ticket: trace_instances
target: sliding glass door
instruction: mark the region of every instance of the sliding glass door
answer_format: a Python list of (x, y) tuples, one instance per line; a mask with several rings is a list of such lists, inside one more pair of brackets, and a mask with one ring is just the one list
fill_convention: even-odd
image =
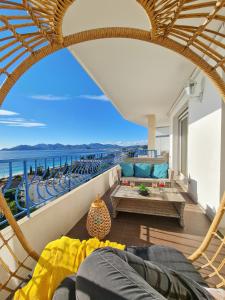
[(182, 173), (185, 177), (188, 176), (187, 164), (188, 154), (188, 112), (186, 109), (179, 117), (179, 163), (180, 173)]

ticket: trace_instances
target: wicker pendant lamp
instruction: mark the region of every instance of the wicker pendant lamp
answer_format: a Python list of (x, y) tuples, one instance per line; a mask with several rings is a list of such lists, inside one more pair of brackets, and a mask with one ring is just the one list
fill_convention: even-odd
[(95, 237), (101, 240), (110, 232), (111, 224), (111, 220), (109, 212), (106, 206), (104, 201), (102, 199), (101, 200), (99, 194), (96, 199), (91, 205), (88, 215), (87, 220), (87, 230), (90, 236)]

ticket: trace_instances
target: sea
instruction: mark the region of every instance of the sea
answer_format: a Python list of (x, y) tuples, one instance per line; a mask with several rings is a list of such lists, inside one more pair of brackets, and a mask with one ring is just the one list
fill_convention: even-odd
[(61, 158), (61, 164), (65, 164), (67, 158), (73, 157), (73, 160), (79, 159), (82, 156), (93, 154), (102, 154), (111, 152), (116, 151), (112, 149), (102, 150), (92, 150), (94, 149), (87, 150), (83, 150), (76, 149), (78, 150), (70, 150), (72, 151), (64, 150), (27, 150), (21, 151), (23, 150), (17, 151), (0, 151), (0, 178), (5, 178), (9, 176), (9, 161), (11, 161), (12, 167), (12, 171), (13, 175), (23, 174), (23, 160), (27, 160), (27, 167), (29, 172), (30, 165), (34, 171), (35, 165), (35, 159), (38, 166), (43, 166), (45, 163), (44, 159), (47, 158), (47, 168), (49, 165), (50, 169), (53, 165), (53, 156), (54, 158), (54, 165), (57, 167), (60, 163), (60, 156)]

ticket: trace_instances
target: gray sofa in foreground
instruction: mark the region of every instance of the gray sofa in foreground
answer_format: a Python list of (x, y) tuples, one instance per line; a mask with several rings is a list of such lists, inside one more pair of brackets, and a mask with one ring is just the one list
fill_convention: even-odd
[(87, 257), (81, 265), (76, 275), (65, 279), (55, 292), (53, 300), (124, 300), (163, 300), (167, 299), (174, 300), (212, 300), (213, 298), (209, 293), (207, 289), (207, 284), (188, 259), (180, 252), (170, 247), (158, 246), (151, 246), (149, 247), (128, 247), (126, 251), (122, 251), (114, 248), (103, 248), (95, 250), (91, 255)]

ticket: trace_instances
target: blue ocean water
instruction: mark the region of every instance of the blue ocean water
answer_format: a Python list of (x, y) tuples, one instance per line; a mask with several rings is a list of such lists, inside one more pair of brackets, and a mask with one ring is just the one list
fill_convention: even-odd
[(20, 159), (39, 158), (47, 157), (73, 155), (73, 156), (78, 155), (76, 156), (88, 154), (103, 153), (111, 151), (109, 150), (92, 150), (94, 149), (88, 150), (82, 150), (76, 149), (78, 150), (67, 151), (69, 150), (28, 150), (20, 151), (0, 151), (0, 160)]
[(34, 170), (35, 164), (35, 159), (38, 167), (39, 166), (53, 167), (53, 156), (54, 158), (54, 164), (56, 167), (60, 165), (60, 156), (61, 158), (61, 164), (65, 164), (67, 159), (71, 159), (75, 160), (82, 156), (93, 154), (103, 154), (111, 151), (109, 150), (90, 150), (74, 150), (70, 151), (60, 150), (42, 150), (38, 151), (34, 150), (16, 151), (0, 151), (0, 178), (9, 177), (9, 162), (3, 162), (3, 160), (12, 160), (12, 169), (13, 175), (19, 174), (23, 173), (23, 159), (27, 160), (27, 168), (29, 169), (31, 165)]

